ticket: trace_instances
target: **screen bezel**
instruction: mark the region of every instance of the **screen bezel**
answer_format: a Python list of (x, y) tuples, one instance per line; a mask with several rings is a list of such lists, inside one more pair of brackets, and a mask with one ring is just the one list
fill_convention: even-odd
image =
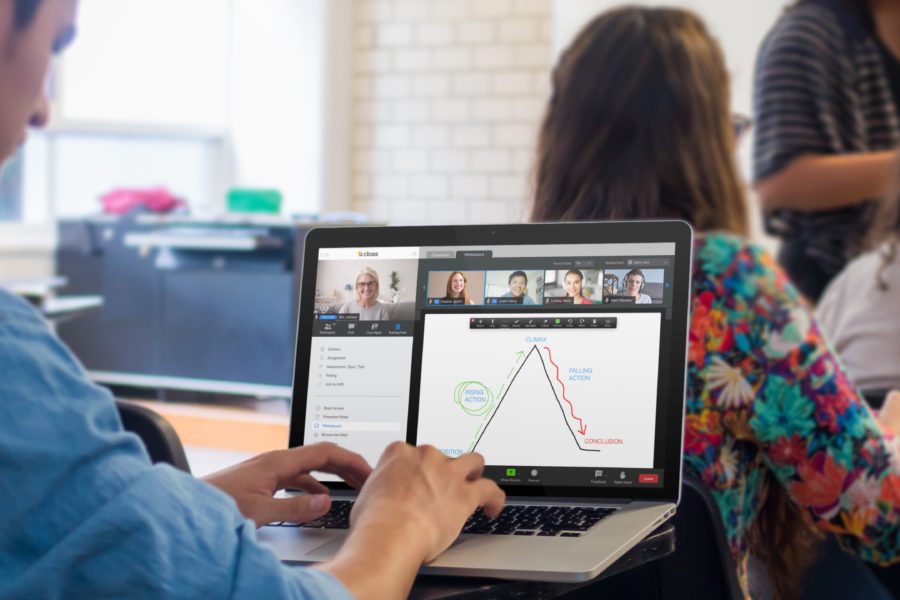
[[(671, 242), (675, 244), (673, 276), (672, 323), (669, 347), (660, 347), (660, 355), (667, 351), (671, 359), (667, 382), (660, 376), (659, 393), (669, 393), (657, 414), (657, 440), (661, 435), (664, 459), (661, 467), (665, 474), (661, 488), (621, 487), (502, 486), (509, 497), (552, 497), (628, 499), (677, 501), (681, 485), (684, 410), (686, 390), (687, 340), (692, 252), (692, 229), (685, 221), (603, 221), (598, 222), (447, 226), (335, 227), (311, 229), (306, 236), (301, 279), (297, 340), (295, 351), (289, 447), (303, 446), (306, 414), (306, 395), (309, 383), (310, 353), (314, 321), (314, 300), (319, 252), (320, 248), (470, 246), (515, 245), (650, 243)], [(419, 380), (418, 373), (411, 373), (410, 407), (416, 406)], [(331, 490), (346, 490), (351, 488), (343, 482), (324, 482)], [(412, 414), (411, 409), (409, 431), (413, 431)], [(414, 339), (414, 348), (422, 346)], [(417, 341), (422, 332), (416, 330)]]

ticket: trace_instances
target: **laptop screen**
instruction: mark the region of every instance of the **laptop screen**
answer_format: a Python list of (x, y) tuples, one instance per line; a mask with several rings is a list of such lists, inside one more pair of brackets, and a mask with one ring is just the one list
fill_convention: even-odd
[[(485, 476), (526, 496), (547, 489), (585, 490), (588, 495), (627, 495), (626, 489), (663, 488), (666, 478), (662, 421), (670, 368), (684, 370), (683, 354), (663, 351), (672, 344), (673, 324), (685, 322), (673, 315), (673, 299), (686, 291), (675, 287), (675, 242), (650, 243), (532, 244), (429, 246), (319, 247), (315, 263), (315, 302), (308, 345), (298, 346), (298, 359), (308, 350), (308, 371), (296, 381), (305, 383), (305, 409), (302, 418), (302, 443), (329, 441), (362, 454), (373, 466), (387, 444), (397, 440), (433, 444), (449, 457), (476, 450), (486, 458)], [(332, 475), (316, 474), (323, 481), (338, 481)]]

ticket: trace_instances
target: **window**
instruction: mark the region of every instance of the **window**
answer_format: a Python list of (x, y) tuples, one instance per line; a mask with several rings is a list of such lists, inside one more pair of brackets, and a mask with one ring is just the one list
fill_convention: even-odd
[(284, 194), (283, 212), (292, 213), (320, 211), (326, 192), (331, 209), (339, 209), (346, 200), (326, 187), (325, 176), (345, 183), (340, 173), (349, 153), (341, 136), (325, 135), (329, 123), (339, 122), (350, 107), (343, 104), (349, 88), (349, 57), (350, 32), (349, 3), (327, 0), (145, 0), (92, 0), (80, 4), (77, 40), (59, 60), (49, 85), (53, 116), (46, 132), (32, 132), (24, 149), (0, 178), (0, 220), (24, 221), (50, 230), (54, 217), (76, 217), (99, 211), (98, 197), (113, 188), (164, 186), (198, 212), (222, 210), (226, 188), (233, 185), (279, 188)]
[(64, 55), (58, 76), (56, 108), (60, 122), (93, 122), (212, 130), (221, 133), (226, 127), (229, 1), (221, 0), (93, 0), (80, 3), (78, 40)]

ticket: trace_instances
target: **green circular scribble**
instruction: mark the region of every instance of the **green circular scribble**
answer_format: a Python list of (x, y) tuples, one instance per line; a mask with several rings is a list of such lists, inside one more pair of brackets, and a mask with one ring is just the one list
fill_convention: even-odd
[[(487, 386), (477, 381), (464, 381), (457, 385), (454, 391), (454, 401), (463, 411), (472, 416), (481, 416), (485, 414), (493, 407), (494, 401), (494, 395)], [(467, 401), (467, 397), (476, 396), (485, 398), (484, 402), (475, 403)], [(476, 393), (478, 390), (482, 390), (483, 394)]]

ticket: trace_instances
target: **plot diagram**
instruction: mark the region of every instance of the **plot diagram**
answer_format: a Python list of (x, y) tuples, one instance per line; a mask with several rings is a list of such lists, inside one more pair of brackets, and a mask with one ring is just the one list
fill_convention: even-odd
[(585, 447), (584, 441), (588, 425), (577, 413), (573, 400), (568, 397), (564, 381), (560, 378), (559, 367), (552, 359), (552, 350), (546, 346), (541, 348), (534, 344), (523, 358), (503, 388), (502, 395), (494, 406), (485, 411), (485, 418), (477, 430), (470, 451), (488, 452), (497, 445), (508, 444), (510, 439), (525, 437), (547, 441), (551, 438), (557, 438), (554, 443), (575, 445), (581, 451), (600, 452), (598, 448)]
[(620, 326), (614, 330), (556, 330), (550, 331), (470, 330), (468, 315), (426, 315), (415, 442), (433, 444), (450, 457), (477, 450), (490, 465), (581, 466), (615, 465), (623, 467), (644, 467), (653, 464), (659, 331), (659, 315), (644, 313), (635, 315), (618, 315)]

